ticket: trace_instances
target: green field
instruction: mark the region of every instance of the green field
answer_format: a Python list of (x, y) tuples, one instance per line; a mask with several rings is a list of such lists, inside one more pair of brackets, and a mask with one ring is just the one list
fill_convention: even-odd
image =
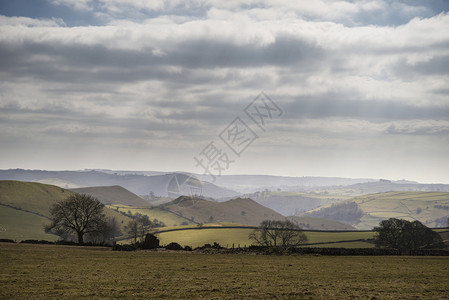
[(0, 205), (0, 239), (12, 239), (18, 241), (30, 239), (54, 241), (59, 239), (59, 237), (55, 235), (45, 233), (43, 229), (44, 224), (48, 224), (50, 222), (47, 218), (15, 209)]
[[(59, 187), (32, 182), (24, 182), (0, 180), (0, 238), (5, 238), (19, 241), (27, 239), (38, 239), (53, 240), (58, 239), (53, 235), (49, 235), (44, 232), (43, 225), (50, 223), (50, 207), (55, 203), (61, 201), (74, 194), (73, 192)], [(104, 212), (107, 218), (114, 218), (124, 234), (125, 232), (125, 227), (131, 219), (119, 213), (108, 208), (104, 208)]]
[[(166, 245), (172, 242), (176, 242), (183, 246), (199, 247), (205, 244), (212, 244), (216, 242), (225, 247), (238, 247), (239, 244), (242, 247), (251, 245), (252, 241), (248, 239), (248, 236), (254, 229), (231, 228), (233, 229), (216, 227), (209, 229), (193, 228), (189, 230), (184, 230), (165, 232), (157, 234), (157, 235), (161, 242), (161, 245)], [(330, 243), (315, 245), (321, 247), (336, 247), (359, 248), (357, 247), (369, 248), (373, 247), (373, 244), (364, 242), (349, 243), (345, 241), (351, 241), (363, 239), (372, 239), (375, 233), (371, 232), (326, 232), (304, 231), (308, 238), (309, 239), (308, 244), (322, 243)], [(342, 243), (334, 243), (336, 242), (344, 242)]]
[(137, 213), (148, 216), (150, 220), (156, 219), (163, 222), (167, 226), (177, 226), (183, 224), (181, 223), (185, 223), (188, 225), (196, 224), (188, 219), (177, 215), (169, 211), (156, 207), (137, 207), (122, 205), (107, 205), (106, 207), (126, 213), (136, 214)]
[(197, 229), (166, 232), (157, 235), (161, 242), (161, 244), (168, 244), (171, 242), (176, 242), (183, 246), (199, 247), (205, 244), (212, 244), (216, 242), (225, 247), (231, 248), (234, 243), (235, 247), (241, 246), (242, 247), (251, 245), (251, 241), (248, 239), (248, 235), (254, 230), (251, 229), (222, 229)]
[(355, 257), (296, 255), (288, 256), (246, 255), (242, 254), (232, 255), (144, 251), (132, 252), (113, 252), (106, 248), (93, 248), (45, 245), (7, 244), (0, 243), (0, 299), (79, 299), (83, 298), (100, 299), (120, 298), (147, 299), (259, 299), (263, 298), (304, 299), (447, 299), (449, 292), (449, 257)]
[(340, 219), (344, 214), (351, 216), (352, 210), (344, 211), (344, 205), (354, 202), (362, 213), (361, 217), (354, 217), (349, 221), (344, 222), (350, 223), (358, 229), (363, 230), (368, 230), (378, 226), (380, 221), (390, 218), (394, 218), (405, 219), (410, 221), (417, 220), (429, 227), (443, 227), (447, 226), (447, 219), (449, 216), (449, 193), (437, 192), (390, 192), (358, 196), (348, 200), (331, 205), (326, 205), (322, 207), (314, 209), (304, 214), (308, 216), (331, 218), (335, 218), (338, 214)]

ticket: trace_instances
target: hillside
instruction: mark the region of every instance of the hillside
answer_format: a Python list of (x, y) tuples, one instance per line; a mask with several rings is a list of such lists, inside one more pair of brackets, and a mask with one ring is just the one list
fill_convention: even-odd
[(402, 191), (407, 192), (411, 191), (434, 192), (449, 192), (449, 185), (443, 184), (422, 184), (414, 182), (409, 182), (403, 181), (395, 182), (388, 180), (381, 180), (373, 182), (360, 183), (344, 187), (348, 190), (353, 190), (351, 191), (357, 194), (366, 194), (383, 193), (393, 191)]
[(284, 216), (248, 198), (240, 198), (229, 200), (225, 202), (220, 202), (198, 199), (193, 199), (189, 197), (180, 197), (171, 202), (160, 206), (162, 208), (175, 213), (197, 223), (228, 222), (251, 225), (259, 225), (262, 221), (267, 219), (278, 220), (285, 220)]
[[(216, 178), (216, 184), (242, 193), (253, 193), (258, 191), (262, 191), (266, 189), (273, 190), (280, 188), (283, 190), (294, 191), (306, 191), (316, 189), (317, 187), (340, 186), (344, 186), (374, 181), (376, 179), (366, 179), (362, 178), (358, 179), (331, 177), (291, 177), (283, 176), (261, 175), (223, 175)], [(198, 175), (194, 175), (201, 180), (208, 180), (208, 175)]]
[(359, 229), (371, 229), (379, 224), (380, 221), (393, 217), (411, 220), (417, 220), (430, 227), (443, 227), (448, 226), (447, 221), (449, 214), (449, 193), (433, 192), (388, 192), (359, 196), (334, 204), (324, 206), (305, 213), (304, 212), (303, 216), (319, 217), (338, 221), (348, 223)]
[[(399, 191), (408, 192), (412, 191), (421, 192), (449, 192), (449, 185), (439, 184), (421, 184), (414, 182), (403, 181), (375, 180), (377, 181), (359, 183), (350, 185), (332, 186), (319, 186), (304, 188), (303, 191), (293, 191), (291, 187), (271, 191), (267, 189), (250, 194), (242, 195), (246, 197), (253, 199), (257, 202), (278, 212), (284, 215), (300, 215), (306, 212), (320, 207), (350, 199), (358, 196), (377, 193), (383, 193), (393, 191)], [(298, 185), (297, 189), (301, 189)]]
[(74, 192), (56, 186), (30, 182), (10, 181), (0, 181), (0, 204), (15, 208), (20, 210), (32, 212), (34, 213), (48, 218), (51, 205), (66, 198)]
[(298, 192), (276, 191), (263, 191), (250, 194), (245, 194), (244, 196), (252, 199), (262, 205), (274, 210), (283, 215), (296, 215), (325, 205), (338, 202), (352, 197), (339, 193), (335, 193), (331, 194), (327, 191), (307, 192)]
[[(53, 171), (33, 170), (12, 169), (8, 170), (0, 170), (0, 180), (13, 180), (29, 182), (40, 182), (44, 181), (53, 183), (64, 188), (79, 187), (114, 186), (116, 185), (121, 186), (135, 194), (141, 196), (152, 194), (165, 197), (173, 193), (172, 200), (181, 195), (177, 193), (177, 187), (173, 187), (173, 183), (178, 184), (184, 177), (188, 178), (190, 176), (180, 173), (169, 173), (161, 175), (157, 175), (147, 176), (139, 174), (130, 174), (106, 173), (93, 170), (89, 171)], [(235, 197), (240, 194), (230, 189), (223, 188), (211, 183), (201, 182), (201, 189), (198, 193), (205, 197), (218, 198)]]
[(102, 186), (98, 187), (90, 187), (70, 189), (74, 192), (86, 194), (96, 197), (101, 203), (109, 205), (114, 204), (119, 204), (131, 206), (148, 206), (149, 202), (145, 200), (124, 188), (120, 186)]
[(308, 217), (290, 216), (287, 218), (305, 230), (328, 230), (343, 231), (356, 230), (356, 228), (348, 224), (328, 219), (319, 218), (313, 217)]
[(142, 207), (129, 206), (117, 204), (112, 205), (108, 205), (106, 206), (112, 209), (130, 215), (130, 214), (134, 215), (138, 214), (145, 215), (152, 221), (158, 222), (162, 222), (166, 226), (192, 225), (196, 225), (196, 223), (188, 219), (165, 209), (161, 209), (160, 207), (152, 207), (148, 206)]
[[(10, 216), (15, 215), (16, 217), (1, 218), (0, 223), (3, 229), (0, 233), (0, 238), (22, 239), (21, 233), (31, 230), (27, 235), (29, 239), (38, 239), (38, 235), (42, 238), (45, 234), (43, 228), (43, 224), (49, 224), (49, 209), (55, 203), (64, 200), (74, 192), (55, 186), (32, 182), (8, 181), (0, 181), (0, 214)], [(115, 218), (124, 233), (124, 227), (131, 219), (111, 209), (105, 207), (104, 212), (108, 218)], [(37, 237), (32, 237), (35, 233)], [(54, 236), (55, 240), (58, 237)]]

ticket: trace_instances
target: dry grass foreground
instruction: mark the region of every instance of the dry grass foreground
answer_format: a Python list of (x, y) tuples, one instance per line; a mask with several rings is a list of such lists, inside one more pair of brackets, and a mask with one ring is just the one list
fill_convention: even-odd
[(222, 299), (284, 298), (307, 299), (346, 299), (350, 298), (367, 299), (448, 299), (449, 291), (449, 257), (363, 257), (295, 256), (231, 255), (140, 251), (136, 252), (114, 252), (106, 248), (93, 248), (45, 245), (7, 244), (0, 243), (0, 299), (96, 298), (151, 298), (180, 299), (193, 298)]

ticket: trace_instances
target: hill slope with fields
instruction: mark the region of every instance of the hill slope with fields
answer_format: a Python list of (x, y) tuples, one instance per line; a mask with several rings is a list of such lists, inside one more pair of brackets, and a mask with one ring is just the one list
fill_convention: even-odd
[(371, 229), (379, 224), (380, 221), (393, 217), (410, 220), (417, 220), (429, 227), (446, 227), (449, 214), (449, 193), (435, 192), (388, 192), (359, 196), (334, 204), (324, 206), (310, 211), (303, 214), (305, 216), (319, 217), (347, 223), (359, 229)]
[(71, 189), (73, 191), (77, 193), (81, 193), (90, 195), (97, 198), (100, 202), (106, 205), (119, 204), (131, 206), (146, 206), (150, 203), (135, 194), (120, 186), (100, 186), (98, 187), (90, 187)]
[[(140, 174), (128, 174), (106, 173), (94, 170), (86, 171), (55, 171), (33, 170), (11, 169), (9, 170), (0, 170), (0, 180), (14, 180), (28, 182), (42, 182), (54, 184), (64, 188), (94, 187), (99, 186), (112, 186), (119, 185), (137, 195), (142, 196), (152, 194), (165, 197), (173, 195), (172, 199), (179, 197), (179, 187), (184, 188), (182, 184), (184, 180), (191, 176), (181, 173), (169, 173), (158, 175), (147, 176)], [(208, 182), (198, 182), (202, 189), (198, 193), (205, 197), (218, 198), (235, 197), (240, 194), (230, 189), (223, 188)]]
[(194, 222), (198, 223), (229, 222), (251, 225), (259, 225), (262, 221), (267, 219), (276, 220), (285, 220), (284, 216), (248, 198), (239, 198), (230, 200), (223, 202), (218, 202), (200, 199), (195, 199), (183, 196), (176, 199), (169, 203), (159, 206), (162, 208), (184, 217)]
[[(46, 235), (43, 229), (43, 224), (50, 223), (49, 217), (50, 217), (49, 211), (51, 206), (55, 203), (63, 200), (75, 192), (55, 186), (33, 182), (7, 181), (0, 181), (0, 215), (7, 216), (15, 215), (15, 217), (4, 217), (0, 219), (0, 223), (2, 228), (0, 232), (0, 238), (7, 238), (20, 240), (23, 239), (37, 239), (41, 238), (57, 240), (58, 236)], [(108, 218), (115, 218), (123, 233), (124, 227), (131, 219), (110, 208), (105, 207), (104, 212)], [(27, 237), (24, 238), (23, 232), (27, 232)]]
[(287, 218), (305, 230), (327, 230), (344, 231), (357, 230), (356, 228), (348, 224), (328, 219), (319, 218), (313, 217), (308, 217), (290, 216)]

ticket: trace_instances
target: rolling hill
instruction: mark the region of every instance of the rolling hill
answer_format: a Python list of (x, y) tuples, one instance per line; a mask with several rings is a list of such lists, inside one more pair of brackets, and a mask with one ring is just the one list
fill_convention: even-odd
[[(130, 174), (106, 173), (93, 170), (87, 171), (52, 171), (34, 170), (11, 169), (7, 170), (0, 170), (0, 180), (12, 180), (28, 182), (43, 182), (52, 183), (64, 188), (83, 187), (110, 186), (121, 186), (135, 194), (141, 196), (152, 194), (165, 197), (172, 195), (171, 198), (174, 199), (181, 195), (178, 190), (179, 186), (175, 186), (190, 176), (182, 173), (170, 173), (159, 175), (148, 176), (140, 174)], [(200, 182), (201, 189), (198, 193), (205, 197), (218, 198), (236, 197), (240, 194), (230, 189), (223, 188), (211, 183), (205, 182)], [(189, 188), (184, 186), (181, 183), (181, 188)]]
[[(57, 236), (44, 234), (43, 224), (48, 224), (50, 215), (49, 212), (50, 207), (55, 203), (63, 200), (75, 192), (55, 186), (32, 182), (8, 181), (0, 181), (0, 213), (3, 216), (0, 220), (1, 227), (0, 238), (5, 238), (21, 240), (22, 239), (37, 239), (39, 237), (56, 240)], [(109, 208), (105, 207), (104, 212), (108, 218), (115, 218), (124, 233), (124, 227), (131, 219)], [(27, 233), (25, 238), (24, 232)]]
[(193, 225), (198, 224), (188, 219), (165, 209), (161, 209), (160, 207), (152, 207), (148, 206), (140, 207), (123, 205), (117, 204), (112, 205), (107, 205), (107, 207), (120, 212), (130, 215), (130, 214), (134, 215), (138, 214), (145, 215), (152, 221), (156, 220), (158, 222), (162, 222), (166, 226)]
[(284, 216), (248, 198), (239, 198), (230, 200), (223, 202), (218, 202), (201, 199), (195, 199), (183, 196), (176, 199), (166, 204), (161, 205), (160, 208), (167, 210), (184, 217), (194, 222), (198, 223), (229, 222), (251, 225), (259, 225), (262, 221), (267, 219), (278, 220), (285, 220)]
[(106, 205), (117, 204), (132, 206), (148, 206), (149, 202), (145, 200), (124, 188), (120, 186), (101, 186), (99, 187), (90, 187), (71, 189), (73, 192), (87, 194), (97, 198), (100, 202)]
[(277, 191), (263, 191), (250, 194), (246, 194), (243, 196), (253, 199), (260, 204), (274, 210), (283, 215), (287, 216), (292, 215), (296, 215), (328, 204), (351, 198), (350, 196), (334, 193), (336, 194), (330, 194), (326, 191), (310, 192), (299, 192)]
[(357, 230), (356, 228), (348, 224), (328, 219), (319, 218), (313, 217), (308, 217), (290, 216), (287, 218), (305, 230), (319, 230), (346, 231)]
[(449, 192), (449, 185), (443, 184), (421, 184), (416, 182), (402, 181), (394, 182), (389, 180), (381, 179), (382, 180), (371, 182), (359, 183), (345, 187), (346, 190), (351, 191), (356, 194), (366, 194), (383, 193), (393, 191), (399, 191), (408, 192), (412, 191), (433, 192)]
[(388, 192), (359, 196), (334, 204), (324, 206), (310, 211), (303, 214), (305, 216), (319, 217), (338, 221), (348, 223), (359, 229), (371, 229), (379, 224), (380, 221), (393, 217), (410, 220), (417, 220), (429, 227), (443, 227), (448, 226), (447, 222), (449, 214), (449, 193), (435, 192)]

